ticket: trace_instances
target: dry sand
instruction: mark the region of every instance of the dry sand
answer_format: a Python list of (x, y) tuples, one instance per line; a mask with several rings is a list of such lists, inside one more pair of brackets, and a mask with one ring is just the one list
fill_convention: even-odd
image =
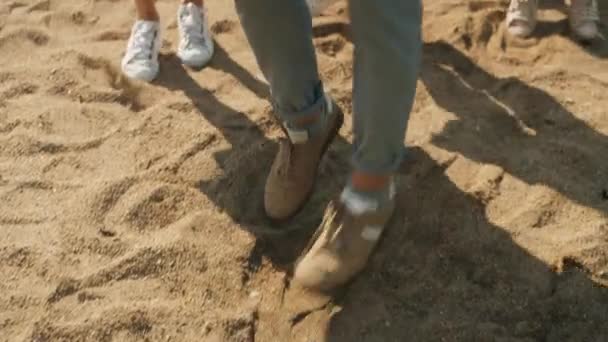
[[(174, 56), (176, 32), (174, 16), (177, 0), (159, 0), (165, 31), (161, 75), (152, 85), (128, 81), (120, 76), (118, 65), (133, 18), (132, 4), (125, 0), (0, 0), (0, 341), (499, 341), (608, 342), (608, 45), (602, 41), (583, 47), (570, 39), (564, 14), (557, 8), (544, 8), (537, 37), (523, 42), (504, 35), (505, 1), (430, 0), (425, 3), (425, 51), (419, 89), (406, 142), (412, 147), (400, 181), (399, 210), (369, 268), (352, 285), (330, 297), (315, 296), (289, 285), (289, 267), (320, 219), (324, 205), (340, 187), (347, 169), (351, 126), (347, 123), (322, 166), (318, 190), (306, 210), (286, 227), (310, 229), (285, 237), (255, 236), (270, 226), (261, 211), (261, 190), (280, 132), (269, 116), (268, 94), (234, 12), (232, 0), (208, 0), (218, 50), (211, 65), (201, 71), (185, 70)], [(351, 115), (352, 47), (343, 3), (315, 21), (320, 67), (329, 90)], [(604, 13), (608, 15), (608, 1), (600, 0)]]

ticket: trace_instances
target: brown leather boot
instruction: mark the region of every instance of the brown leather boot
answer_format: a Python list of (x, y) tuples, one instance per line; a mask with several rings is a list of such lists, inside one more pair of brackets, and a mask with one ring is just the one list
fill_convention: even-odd
[(363, 269), (377, 244), (394, 211), (394, 199), (391, 200), (375, 210), (353, 214), (339, 198), (332, 202), (326, 211), (323, 221), (302, 257), (295, 267), (294, 276), (294, 281), (303, 286), (314, 290), (329, 291), (349, 281)]
[(266, 182), (264, 201), (266, 214), (273, 220), (281, 221), (291, 218), (301, 209), (312, 192), (320, 160), (332, 141), (336, 136), (343, 122), (343, 114), (341, 110), (331, 99), (327, 97), (327, 113), (326, 124), (323, 130), (310, 139), (306, 130), (296, 131), (284, 128), (289, 139), (281, 141), (278, 153), (272, 166)]

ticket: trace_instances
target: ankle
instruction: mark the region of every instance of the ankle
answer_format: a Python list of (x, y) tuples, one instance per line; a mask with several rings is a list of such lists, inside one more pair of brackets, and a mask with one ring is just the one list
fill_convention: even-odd
[(142, 12), (137, 14), (137, 19), (139, 20), (146, 21), (150, 21), (159, 22), (160, 20), (160, 18), (157, 12), (153, 11), (155, 12)]
[(185, 5), (185, 4), (192, 3), (197, 6), (202, 8), (204, 4), (203, 0), (184, 0), (180, 1)]
[(327, 115), (322, 112), (320, 113), (316, 113), (301, 117), (285, 123), (285, 128), (292, 143), (297, 144), (301, 144), (309, 142), (317, 137), (325, 128), (327, 124)]
[(387, 188), (391, 182), (392, 178), (392, 174), (372, 174), (360, 171), (353, 171), (352, 175), (351, 173), (349, 184), (358, 191), (365, 192), (377, 192)]
[(388, 203), (394, 200), (395, 194), (395, 184), (392, 176), (371, 176), (363, 181), (361, 179), (357, 172), (354, 172), (341, 195), (341, 200), (352, 214), (360, 214), (375, 211), (384, 206)]
[(306, 129), (310, 127), (315, 125), (320, 120), (321, 114), (319, 113), (314, 113), (316, 114), (309, 115), (295, 119), (291, 124), (290, 126), (296, 129)]

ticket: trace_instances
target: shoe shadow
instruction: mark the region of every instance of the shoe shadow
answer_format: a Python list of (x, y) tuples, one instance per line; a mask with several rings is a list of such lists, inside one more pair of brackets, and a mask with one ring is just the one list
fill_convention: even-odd
[[(267, 256), (277, 267), (289, 270), (291, 265), (322, 218), (323, 209), (333, 193), (337, 192), (341, 182), (327, 174), (346, 174), (347, 164), (339, 151), (346, 149), (349, 145), (340, 137), (328, 153), (320, 168), (317, 190), (305, 208), (292, 220), (283, 224), (273, 223), (265, 216), (263, 206), (263, 196), (265, 179), (278, 147), (276, 142), (266, 137), (265, 130), (278, 130), (278, 125), (270, 118), (265, 118), (259, 122), (252, 121), (247, 115), (223, 103), (210, 91), (193, 79), (175, 55), (161, 55), (163, 68), (156, 83), (169, 89), (183, 92), (189, 98), (203, 118), (217, 129), (231, 147), (215, 153), (214, 158), (224, 173), (221, 177), (208, 181), (200, 181), (199, 188), (215, 205), (230, 216), (239, 226), (256, 236), (256, 242), (248, 261), (249, 265), (261, 265), (262, 256)], [(259, 97), (268, 100), (270, 96), (268, 86), (256, 78), (228, 55), (221, 45), (215, 42), (215, 54), (209, 67), (229, 73), (243, 85)], [(281, 233), (288, 230), (289, 234)]]
[(433, 137), (433, 144), (485, 164), (497, 165), (510, 174), (531, 185), (545, 185), (579, 204), (608, 214), (608, 202), (603, 195), (608, 186), (604, 181), (598, 189), (598, 179), (608, 173), (608, 165), (599, 156), (608, 154), (608, 137), (598, 132), (576, 117), (551, 96), (540, 89), (530, 86), (516, 78), (497, 78), (476, 65), (462, 53), (447, 43), (438, 42), (426, 44), (421, 78), (431, 96), (439, 106), (456, 115), (458, 119), (449, 122), (441, 134)]
[[(574, 258), (566, 257), (550, 266), (514, 242), (507, 228), (495, 224), (488, 219), (484, 202), (460, 189), (446, 176), (445, 171), (455, 161), (436, 162), (422, 148), (411, 148), (403, 173), (396, 215), (366, 271), (347, 288), (336, 294), (333, 302), (299, 320), (293, 330), (307, 336), (320, 336), (319, 340), (336, 342), (357, 341), (600, 341), (608, 340), (608, 327), (603, 323), (608, 315), (608, 288), (592, 279), (589, 270)], [(477, 66), (459, 51), (444, 43), (426, 44), (421, 78), (436, 103), (457, 116), (432, 142), (440, 147), (483, 163), (501, 166), (506, 172), (531, 184), (545, 184), (576, 202), (608, 214), (608, 202), (593, 182), (608, 172), (607, 166), (598, 156), (608, 152), (607, 138), (579, 120), (549, 95), (516, 79), (497, 79)], [(317, 27), (319, 34), (339, 33), (350, 39), (348, 23), (331, 23)], [(332, 316), (324, 333), (315, 330), (322, 314)], [(559, 158), (551, 158), (556, 154), (572, 157), (570, 164)], [(574, 144), (559, 145), (562, 139), (576, 139)], [(534, 136), (525, 133), (534, 130)]]
[[(433, 142), (438, 146), (486, 164), (498, 165), (508, 172), (530, 184), (542, 184), (550, 187), (576, 202), (608, 214), (608, 202), (605, 197), (608, 192), (608, 182), (599, 188), (591, 181), (608, 173), (608, 166), (598, 155), (608, 155), (608, 137), (599, 133), (577, 118), (546, 92), (528, 85), (515, 78), (498, 79), (479, 67), (461, 52), (445, 42), (425, 43), (421, 79), (437, 104), (448, 111), (456, 114), (459, 120), (450, 122), (441, 135), (434, 137)], [(331, 22), (314, 26), (315, 36), (325, 36), (335, 33), (343, 35), (347, 40), (352, 41), (349, 22)], [(572, 157), (566, 164), (563, 159), (550, 157), (557, 154)], [(576, 139), (574, 144), (561, 144), (562, 139)], [(481, 129), (471, 130), (472, 126), (477, 128), (481, 122), (485, 125)], [(463, 101), (463, 99), (476, 99), (473, 101)], [(498, 154), (494, 151), (505, 151)]]
[[(608, 337), (608, 327), (604, 323), (607, 316), (608, 291), (591, 280), (583, 267), (574, 260), (564, 259), (558, 269), (552, 268), (515, 243), (505, 229), (489, 221), (485, 213), (485, 205), (473, 196), (463, 192), (444, 173), (455, 160), (436, 162), (422, 148), (412, 148), (409, 154), (410, 169), (403, 173), (396, 217), (364, 273), (338, 298), (326, 331), (320, 340), (335, 342), (368, 341), (560, 341), (605, 341)], [(306, 321), (302, 321), (299, 329), (306, 331)], [(310, 330), (317, 326), (311, 323)]]

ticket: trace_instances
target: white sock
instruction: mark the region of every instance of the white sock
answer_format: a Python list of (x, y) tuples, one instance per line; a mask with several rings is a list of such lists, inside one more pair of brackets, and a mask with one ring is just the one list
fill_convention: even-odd
[(385, 190), (374, 192), (364, 192), (353, 189), (351, 184), (347, 185), (341, 194), (340, 199), (350, 212), (355, 215), (361, 215), (370, 212), (376, 211), (385, 203), (394, 199), (396, 191), (394, 180), (391, 180), (388, 186)]

